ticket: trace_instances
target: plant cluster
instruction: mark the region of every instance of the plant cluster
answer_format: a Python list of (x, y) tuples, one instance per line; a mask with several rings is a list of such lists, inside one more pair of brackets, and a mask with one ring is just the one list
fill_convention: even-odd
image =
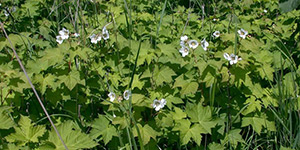
[[(8, 34), (8, 39), (2, 31), (0, 35), (0, 149), (23, 149), (60, 150), (66, 147), (70, 150), (81, 149), (198, 149), (220, 150), (231, 149), (300, 149), (300, 100), (299, 96), (300, 70), (300, 11), (295, 3), (298, 0), (289, 0), (279, 4), (278, 0), (247, 0), (243, 1), (233, 0), (223, 1), (179, 0), (152, 1), (144, 0), (112, 0), (108, 1), (96, 0), (2, 0), (0, 6), (0, 20)], [(16, 59), (9, 41), (10, 39), (28, 74), (61, 136), (60, 138), (50, 124)]]

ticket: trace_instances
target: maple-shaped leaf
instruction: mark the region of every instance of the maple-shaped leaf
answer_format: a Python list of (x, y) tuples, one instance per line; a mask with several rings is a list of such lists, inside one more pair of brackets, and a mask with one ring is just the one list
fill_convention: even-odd
[(12, 142), (19, 142), (21, 146), (22, 145), (25, 145), (26, 143), (33, 142), (39, 142), (38, 137), (39, 137), (43, 136), (46, 131), (45, 126), (39, 125), (34, 126), (34, 124), (32, 124), (30, 119), (26, 116), (22, 116), (21, 114), (21, 117), (18, 123), (19, 126), (14, 127), (15, 131), (15, 133), (13, 133), (5, 137), (7, 141)]
[(213, 142), (212, 144), (211, 142), (208, 146), (209, 150), (225, 150), (225, 147), (223, 145)]
[(242, 123), (242, 127), (243, 127), (251, 125), (253, 127), (254, 131), (258, 133), (260, 135), (264, 122), (264, 119), (260, 118), (259, 116), (256, 116), (252, 117), (243, 117)]
[(158, 86), (163, 84), (163, 82), (168, 83), (170, 83), (172, 80), (172, 76), (176, 75), (176, 74), (173, 70), (166, 66), (163, 67), (159, 69), (158, 68), (157, 66), (154, 70), (153, 78), (156, 83)]
[(199, 124), (195, 124), (190, 127), (191, 126), (191, 122), (190, 121), (185, 119), (181, 119), (176, 121), (176, 124), (173, 129), (174, 131), (178, 131), (180, 132), (180, 136), (181, 144), (184, 145), (185, 145), (192, 139), (196, 142), (198, 146), (200, 146), (202, 138), (202, 137), (201, 133), (203, 129)]
[(31, 149), (27, 146), (19, 146), (12, 143), (11, 143), (7, 144), (7, 146), (8, 150), (28, 150)]
[[(156, 136), (160, 135), (159, 132), (156, 131), (150, 126), (146, 124), (143, 128), (141, 124), (137, 124), (138, 128), (139, 128), (139, 132), (140, 132), (143, 143), (145, 146), (150, 140), (151, 137), (152, 139), (156, 140)], [(137, 131), (135, 126), (133, 129), (133, 132), (134, 136), (138, 137), (136, 136), (138, 136)]]
[(44, 94), (47, 88), (48, 87), (56, 89), (57, 84), (55, 84), (54, 79), (55, 81), (55, 76), (51, 74), (47, 74), (44, 78), (43, 75), (39, 74), (35, 76), (35, 80), (34, 81), (35, 83), (39, 83), (40, 86), (39, 87), (41, 91), (42, 94)]
[(14, 120), (13, 122), (12, 118), (9, 117), (8, 112), (11, 108), (12, 107), (6, 106), (0, 106), (0, 129), (8, 129), (14, 126)]
[(101, 140), (102, 138), (105, 144), (106, 144), (111, 140), (113, 136), (117, 136), (118, 135), (116, 130), (114, 126), (111, 125), (109, 120), (102, 115), (98, 115), (100, 116), (92, 122), (92, 130), (90, 131), (90, 135), (93, 139), (97, 139), (101, 134)]
[(191, 122), (198, 122), (199, 124), (203, 129), (202, 131), (201, 129), (201, 133), (207, 133), (211, 134), (211, 128), (215, 127), (217, 123), (216, 121), (212, 119), (212, 115), (211, 110), (209, 107), (203, 107), (201, 103), (200, 103), (197, 105), (189, 103), (188, 102), (186, 109), (187, 115), (191, 118)]
[(261, 103), (258, 99), (257, 101), (256, 98), (252, 96), (246, 100), (245, 104), (249, 104), (248, 105), (244, 111), (241, 113), (244, 115), (246, 115), (257, 110), (260, 111), (261, 109)]
[(228, 143), (229, 141), (230, 145), (231, 145), (235, 148), (237, 147), (238, 143), (244, 143), (244, 141), (240, 133), (241, 131), (241, 129), (232, 129), (234, 130), (230, 130), (223, 140), (221, 140), (221, 143), (224, 145)]
[[(70, 150), (85, 149), (89, 149), (94, 147), (98, 145), (98, 143), (97, 143), (91, 139), (89, 135), (86, 134), (81, 132), (81, 130), (74, 122), (70, 121), (67, 121), (57, 126), (57, 130), (58, 130), (64, 142), (68, 148)], [(48, 141), (49, 142), (53, 143), (55, 146), (55, 150), (65, 150), (65, 148), (54, 130), (51, 130), (51, 132), (49, 132), (49, 136)]]
[(72, 70), (68, 75), (64, 75), (59, 77), (60, 82), (65, 84), (68, 88), (70, 90), (71, 90), (78, 84), (80, 84), (85, 85), (85, 81), (81, 79), (80, 78), (80, 73), (78, 71)]
[(181, 87), (180, 93), (181, 95), (190, 94), (190, 93), (193, 94), (197, 91), (198, 87), (198, 83), (196, 82), (192, 82), (189, 80), (184, 80), (184, 76), (182, 75), (176, 78), (173, 88), (174, 87)]
[(137, 87), (137, 88), (141, 90), (143, 87), (145, 83), (146, 82), (142, 82), (137, 75), (135, 75), (133, 80), (132, 87), (133, 88)]
[(265, 127), (270, 131), (276, 131), (275, 124), (274, 122), (267, 120), (267, 115), (263, 113), (259, 114), (261, 115), (257, 115), (257, 114), (252, 117), (243, 117), (242, 122), (242, 127), (248, 126), (251, 125), (253, 127), (254, 131), (258, 133), (260, 135), (262, 128)]
[(170, 112), (173, 117), (174, 120), (178, 120), (186, 118), (186, 116), (187, 116), (185, 112), (183, 112), (183, 110), (177, 107), (174, 107), (175, 112)]
[(136, 106), (143, 106), (147, 107), (151, 106), (152, 101), (149, 101), (148, 98), (145, 97), (145, 95), (139, 94), (132, 94), (132, 104)]
[(64, 54), (63, 54), (61, 49), (57, 48), (52, 48), (54, 49), (49, 49), (45, 51), (45, 55), (41, 58), (39, 62), (38, 62), (40, 66), (44, 66), (46, 68), (42, 68), (42, 70), (46, 70), (49, 67), (62, 62), (64, 58)]

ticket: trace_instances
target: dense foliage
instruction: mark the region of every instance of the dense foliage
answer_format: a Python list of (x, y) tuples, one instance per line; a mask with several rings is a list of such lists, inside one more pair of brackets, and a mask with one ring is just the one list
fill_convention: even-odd
[[(187, 1), (167, 0), (163, 1), (153, 0), (110, 0), (106, 1), (100, 0), (1, 0), (0, 19), (29, 76), (68, 149), (198, 149), (224, 150), (231, 149), (300, 149), (300, 100), (299, 96), (300, 66), (300, 10), (296, 9), (299, 5), (298, 0), (289, 0), (280, 4), (277, 0), (228, 0), (219, 1), (195, 0)], [(1, 31), (0, 39), (0, 149), (42, 149), (66, 149), (50, 124), (16, 59), (8, 40)]]

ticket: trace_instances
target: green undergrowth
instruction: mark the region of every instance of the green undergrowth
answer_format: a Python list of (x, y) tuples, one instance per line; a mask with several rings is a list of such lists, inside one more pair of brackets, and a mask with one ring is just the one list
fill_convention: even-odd
[[(50, 124), (24, 74), (3, 31), (0, 35), (0, 149), (17, 150), (15, 149), (58, 150), (65, 149), (62, 139), (69, 150), (82, 149), (143, 149), (147, 150), (162, 149), (203, 149), (216, 150), (239, 149), (246, 150), (261, 149), (287, 150), (300, 148), (300, 99), (299, 95), (300, 71), (300, 19), (299, 0), (290, 0), (280, 3), (276, 0), (247, 0), (241, 1), (233, 0), (223, 1), (193, 0), (189, 1), (181, 0), (70, 0), (1, 0), (0, 19), (13, 45), (50, 116), (62, 138), (60, 139)], [(190, 47), (192, 40), (196, 40), (199, 45), (194, 49)], [(221, 36), (215, 36), (217, 30)], [(181, 41), (184, 36), (189, 39)]]

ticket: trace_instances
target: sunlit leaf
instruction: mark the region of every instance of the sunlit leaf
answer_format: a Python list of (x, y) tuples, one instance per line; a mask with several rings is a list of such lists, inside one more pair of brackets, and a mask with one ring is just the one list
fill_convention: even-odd
[[(87, 134), (83, 133), (82, 132), (80, 128), (74, 124), (75, 123), (71, 121), (67, 121), (57, 126), (57, 128), (65, 143), (69, 150), (81, 149), (85, 149), (92, 148), (98, 145), (97, 143), (90, 138)], [(55, 150), (65, 150), (65, 148), (53, 128), (49, 134), (49, 136), (48, 141), (54, 144), (55, 146)]]
[(19, 127), (14, 127), (15, 131), (15, 133), (13, 133), (5, 137), (7, 141), (12, 142), (18, 142), (22, 143), (19, 145), (25, 145), (26, 143), (33, 142), (39, 142), (38, 138), (42, 136), (43, 136), (46, 131), (46, 130), (45, 126), (40, 125), (36, 125), (32, 124), (30, 119), (26, 116), (22, 116), (21, 114), (21, 117), (18, 123)]

